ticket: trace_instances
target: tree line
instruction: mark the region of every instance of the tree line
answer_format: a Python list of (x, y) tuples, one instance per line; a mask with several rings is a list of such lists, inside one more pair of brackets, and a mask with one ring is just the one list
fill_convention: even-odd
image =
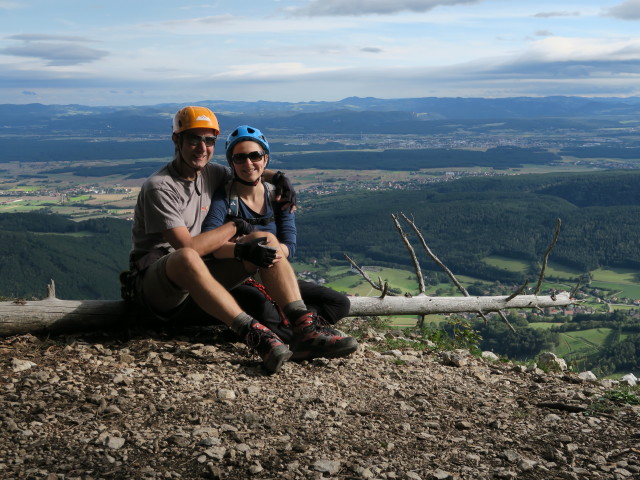
[[(330, 262), (342, 261), (344, 252), (361, 262), (393, 266), (411, 266), (410, 260), (391, 221), (391, 213), (403, 212), (414, 219), (432, 250), (454, 271), (489, 280), (521, 281), (523, 274), (487, 265), (484, 259), (491, 255), (508, 257), (528, 262), (534, 272), (552, 238), (556, 219), (562, 219), (561, 235), (552, 255), (552, 260), (584, 272), (604, 266), (640, 268), (640, 251), (637, 247), (640, 230), (640, 172), (599, 173), (568, 175), (533, 175), (462, 180), (424, 187), (418, 190), (340, 193), (303, 200), (297, 219), (299, 230), (298, 256), (304, 259), (315, 258)], [(431, 262), (422, 255), (423, 268), (431, 269)], [(557, 191), (551, 195), (551, 185)]]

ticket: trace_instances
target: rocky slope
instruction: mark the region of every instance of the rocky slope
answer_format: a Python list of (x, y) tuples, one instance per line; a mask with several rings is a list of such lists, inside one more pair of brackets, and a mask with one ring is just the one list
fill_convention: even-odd
[(584, 381), (574, 374), (547, 373), (507, 363), (489, 362), (466, 354), (411, 350), (378, 353), (375, 348), (383, 340), (372, 333), (351, 358), (286, 364), (280, 375), (266, 376), (256, 358), (247, 356), (246, 349), (217, 328), (191, 329), (167, 333), (144, 331), (51, 337), (23, 336), (0, 339), (0, 479), (392, 479), (640, 479), (640, 408), (617, 400), (612, 382)]

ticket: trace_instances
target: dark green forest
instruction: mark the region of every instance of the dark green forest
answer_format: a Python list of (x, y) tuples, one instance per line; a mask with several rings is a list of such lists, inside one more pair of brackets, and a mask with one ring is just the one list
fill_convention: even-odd
[(51, 279), (55, 280), (57, 297), (63, 299), (115, 299), (119, 297), (118, 273), (127, 266), (127, 257), (130, 246), (130, 223), (120, 220), (106, 218), (75, 222), (56, 215), (36, 213), (22, 214), (0, 214), (0, 296), (15, 298), (42, 298)]
[[(360, 262), (387, 265), (410, 265), (410, 260), (391, 219), (391, 213), (402, 212), (413, 219), (432, 250), (454, 271), (490, 280), (522, 281), (522, 276), (493, 268), (481, 260), (488, 255), (499, 255), (531, 262), (533, 272), (538, 270), (537, 265), (553, 237), (556, 220), (560, 218), (562, 225), (559, 240), (553, 252), (552, 260), (585, 272), (603, 266), (640, 268), (640, 173), (627, 171), (580, 174), (555, 174), (463, 179), (417, 190), (350, 193), (310, 199), (302, 207), (297, 218), (299, 229), (298, 256), (304, 259), (315, 257), (324, 261), (342, 261), (345, 252)], [(423, 263), (427, 268), (431, 262), (425, 257)]]

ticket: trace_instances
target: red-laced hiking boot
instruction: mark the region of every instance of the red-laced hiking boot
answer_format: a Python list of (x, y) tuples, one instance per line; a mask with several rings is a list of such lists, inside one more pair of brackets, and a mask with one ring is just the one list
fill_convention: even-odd
[(318, 357), (329, 358), (334, 358), (347, 356), (357, 350), (358, 344), (354, 338), (342, 335), (335, 330), (323, 327), (317, 323), (317, 316), (310, 312), (301, 316), (293, 322), (294, 338), (291, 345), (293, 351), (292, 360), (307, 360)]
[(250, 326), (244, 340), (247, 346), (261, 357), (264, 363), (265, 369), (271, 373), (278, 373), (283, 365), (292, 355), (292, 353), (276, 334), (263, 325), (254, 320)]

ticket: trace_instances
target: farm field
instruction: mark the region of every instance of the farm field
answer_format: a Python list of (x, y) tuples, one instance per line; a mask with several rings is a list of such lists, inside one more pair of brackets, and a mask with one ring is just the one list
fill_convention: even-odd
[(577, 361), (589, 355), (598, 351), (603, 345), (606, 339), (613, 329), (607, 328), (598, 328), (586, 330), (576, 331), (561, 333), (560, 337), (561, 339), (560, 344), (554, 349), (554, 353), (568, 361)]
[(605, 289), (611, 291), (614, 296), (630, 298), (636, 299), (640, 299), (640, 283), (636, 279), (638, 272), (628, 269), (599, 269), (592, 272), (593, 278), (591, 285), (596, 288)]

